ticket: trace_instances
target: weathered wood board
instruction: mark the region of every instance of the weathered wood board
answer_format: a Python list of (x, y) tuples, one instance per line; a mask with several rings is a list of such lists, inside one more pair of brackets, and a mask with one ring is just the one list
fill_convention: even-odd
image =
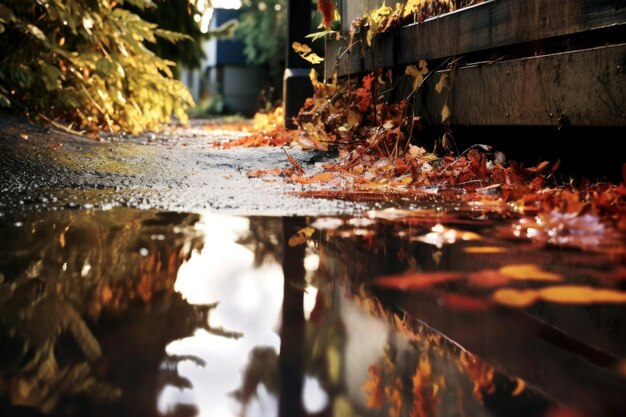
[[(452, 115), (450, 122), (454, 125), (493, 126), (498, 125), (553, 126), (565, 124), (575, 126), (626, 126), (626, 2), (622, 0), (490, 0), (483, 3), (377, 36), (371, 48), (367, 47), (364, 36), (348, 53), (345, 41), (328, 41), (326, 53), (326, 77), (331, 77), (334, 71), (340, 76), (371, 71), (375, 68), (401, 68), (422, 59), (429, 61), (494, 52), (493, 61), (456, 67), (452, 87), (443, 94), (435, 94), (434, 87), (440, 76), (434, 74), (420, 92), (423, 114), (430, 123), (439, 124), (441, 108), (447, 103)], [(585, 49), (568, 48), (518, 59), (506, 58), (509, 53), (521, 50), (519, 46), (557, 39), (567, 46), (569, 38), (598, 40)], [(606, 44), (600, 34), (608, 31), (612, 34), (611, 42)]]
[(426, 115), (430, 123), (441, 124), (441, 111), (446, 102), (451, 113), (450, 122), (454, 125), (517, 125), (626, 126), (626, 44), (617, 45), (522, 59), (458, 68), (453, 75), (449, 70), (438, 72), (452, 77), (453, 82), (439, 94), (434, 88), (442, 75), (435, 74), (425, 83), (421, 92), (419, 113)]
[[(329, 77), (335, 66), (339, 76), (372, 70), (372, 61), (375, 67), (388, 67), (410, 64), (421, 58), (429, 60), (461, 55), (511, 45), (585, 32), (611, 27), (623, 27), (626, 31), (626, 2), (622, 0), (491, 0), (480, 4), (427, 20), (423, 23), (410, 25), (393, 32), (384, 33), (375, 38), (373, 48), (363, 48), (364, 40), (353, 48), (351, 53), (344, 53), (348, 45), (344, 40), (327, 42), (326, 76)], [(342, 57), (338, 62), (334, 57)]]

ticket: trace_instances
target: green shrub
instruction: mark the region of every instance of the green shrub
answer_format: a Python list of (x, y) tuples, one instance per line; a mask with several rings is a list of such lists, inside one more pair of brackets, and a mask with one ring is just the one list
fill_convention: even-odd
[(146, 129), (155, 129), (175, 116), (185, 123), (187, 117), (185, 111), (194, 102), (184, 84), (172, 78), (173, 62), (158, 57), (147, 49), (144, 43), (155, 43), (158, 37), (174, 42), (187, 38), (186, 35), (160, 29), (124, 8), (125, 3), (139, 8), (152, 7), (152, 2), (148, 0), (0, 0), (0, 49), (4, 55), (0, 65), (0, 105), (19, 111), (24, 111), (33, 116), (61, 120), (72, 123), (77, 129), (139, 132)]

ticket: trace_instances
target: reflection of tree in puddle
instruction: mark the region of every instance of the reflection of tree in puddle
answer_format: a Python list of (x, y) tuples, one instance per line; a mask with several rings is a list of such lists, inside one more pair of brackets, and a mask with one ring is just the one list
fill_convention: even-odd
[[(199, 217), (194, 215), (116, 209), (108, 212), (83, 211), (50, 213), (33, 221), (0, 226), (0, 316), (0, 410), (2, 415), (15, 413), (12, 407), (33, 407), (43, 412), (63, 415), (84, 407), (91, 410), (89, 415), (146, 415), (146, 410), (153, 410), (159, 384), (173, 383), (184, 386), (187, 382), (159, 369), (184, 358), (164, 358), (164, 348), (169, 341), (189, 335), (199, 327), (208, 326), (207, 317), (212, 306), (190, 306), (173, 288), (178, 269), (194, 250), (202, 247), (204, 239), (191, 228)], [(96, 405), (99, 400), (120, 400)]]
[[(560, 285), (567, 279), (615, 282), (616, 260), (607, 267), (603, 261), (614, 254), (578, 254), (574, 267), (550, 262), (565, 255), (483, 236), (473, 219), (431, 217), (397, 220), (368, 218), (318, 219), (309, 225), (303, 218), (232, 218), (116, 209), (108, 212), (83, 211), (52, 213), (23, 225), (0, 225), (0, 366), (0, 415), (14, 415), (17, 407), (57, 415), (94, 415), (159, 415), (190, 416), (217, 410), (245, 416), (267, 415), (402, 416), (420, 417), (453, 416), (544, 416), (552, 401), (538, 394), (532, 383), (515, 377), (519, 372), (501, 372), (503, 364), (486, 363), (428, 326), (432, 326), (458, 341), (479, 340), (483, 323), (511, 304), (495, 303), (492, 294), (503, 285), (514, 287)], [(534, 308), (554, 294), (543, 292), (527, 307)], [(236, 341), (225, 339), (241, 335), (215, 327), (220, 324), (246, 333)], [(580, 259), (593, 274), (581, 271)], [(504, 354), (515, 345), (502, 344)]]

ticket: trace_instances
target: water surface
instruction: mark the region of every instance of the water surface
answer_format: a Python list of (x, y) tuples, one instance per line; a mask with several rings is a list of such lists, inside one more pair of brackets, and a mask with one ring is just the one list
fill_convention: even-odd
[(624, 240), (593, 219), (523, 218), (501, 214), (487, 216), (479, 210), (383, 210), (352, 217), (289, 218), (232, 216), (114, 208), (110, 210), (60, 210), (1, 220), (0, 236), (0, 415), (107, 416), (503, 416), (619, 416), (626, 408), (622, 395), (626, 386), (626, 339), (623, 297), (626, 275)]

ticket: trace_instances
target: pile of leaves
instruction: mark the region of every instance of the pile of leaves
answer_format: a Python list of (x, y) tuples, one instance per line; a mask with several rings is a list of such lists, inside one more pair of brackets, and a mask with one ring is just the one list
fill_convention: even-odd
[[(302, 194), (333, 197), (339, 196), (380, 198), (390, 196), (425, 198), (435, 195), (444, 199), (485, 202), (492, 201), (508, 202), (510, 210), (521, 214), (566, 213), (576, 216), (591, 214), (611, 223), (626, 232), (626, 166), (622, 184), (582, 182), (576, 185), (572, 182), (564, 184), (557, 182), (553, 175), (560, 164), (545, 161), (535, 166), (527, 167), (513, 160), (508, 162), (505, 156), (488, 145), (477, 144), (459, 153), (456, 149), (450, 131), (446, 131), (430, 151), (418, 144), (425, 141), (420, 137), (421, 119), (410, 111), (406, 100), (396, 103), (389, 102), (380, 91), (393, 84), (390, 73), (381, 75), (367, 74), (358, 83), (348, 81), (342, 85), (315, 82), (315, 96), (308, 99), (297, 118), (297, 122), (306, 135), (297, 139), (303, 146), (319, 150), (338, 149), (339, 158), (324, 165), (325, 171), (333, 176), (293, 174), (287, 178), (298, 183), (335, 181), (343, 189), (306, 192)], [(425, 62), (409, 67), (404, 74), (413, 77), (414, 91), (428, 74)], [(442, 111), (442, 121), (446, 118), (446, 107)]]
[(277, 107), (265, 113), (260, 111), (255, 114), (250, 125), (244, 126), (237, 126), (238, 130), (249, 132), (249, 134), (235, 140), (223, 143), (216, 143), (215, 146), (225, 149), (242, 146), (247, 147), (276, 146), (286, 146), (293, 142), (297, 137), (299, 133), (296, 131), (286, 129), (282, 107)]
[[(313, 69), (310, 75), (315, 95), (306, 101), (295, 121), (300, 129), (299, 134), (285, 135), (284, 130), (266, 130), (232, 144), (238, 146), (287, 145), (289, 140), (296, 141), (304, 148), (323, 152), (332, 151), (338, 154), (336, 158), (307, 172), (288, 154), (289, 168), (253, 172), (249, 176), (282, 175), (287, 181), (312, 186), (299, 193), (305, 196), (376, 200), (401, 197), (416, 199), (439, 199), (501, 205), (516, 213), (551, 217), (551, 213), (566, 213), (572, 217), (591, 214), (615, 225), (619, 230), (626, 231), (626, 171), (622, 185), (602, 183), (563, 184), (556, 181), (554, 174), (560, 164), (545, 161), (535, 166), (527, 167), (515, 161), (510, 161), (501, 153), (484, 144), (476, 144), (461, 152), (457, 149), (447, 122), (451, 114), (446, 104), (439, 110), (445, 131), (429, 151), (426, 146), (427, 136), (423, 134), (422, 118), (415, 111), (415, 99), (423, 83), (436, 73), (439, 78), (434, 91), (441, 93), (452, 88), (455, 63), (445, 62), (439, 66), (448, 65), (450, 71), (439, 73), (429, 70), (427, 61), (421, 60), (415, 65), (408, 65), (401, 74), (398, 69), (378, 70), (360, 77), (335, 78), (329, 82), (321, 82)], [(367, 30), (365, 37), (369, 43), (372, 36), (402, 24), (414, 22), (473, 3), (430, 0), (409, 0), (392, 8), (384, 5), (352, 23), (349, 47), (357, 47), (353, 36), (360, 30)], [(320, 2), (324, 7), (319, 10), (327, 16), (324, 33), (332, 33), (330, 16), (335, 13), (332, 2)], [(293, 48), (305, 59), (317, 59), (305, 45), (299, 44)], [(392, 93), (398, 98), (398, 91), (410, 91), (403, 100), (391, 100)]]
[(423, 22), (427, 18), (432, 17), (455, 10), (456, 7), (451, 0), (408, 0), (405, 2), (398, 2), (393, 8), (384, 4), (379, 8), (372, 10), (362, 19), (357, 19), (353, 22), (350, 34), (352, 38), (362, 27), (366, 32), (367, 45), (371, 46), (375, 35), (386, 32), (407, 24)]
[(141, 9), (153, 6), (151, 0), (78, 0), (70, 2), (55, 0), (43, 2), (37, 0), (5, 1), (0, 6), (0, 48), (3, 52), (3, 59), (0, 65), (0, 106), (46, 119), (71, 122), (72, 129), (94, 131), (100, 130), (137, 132), (158, 127), (160, 123), (170, 122), (173, 115), (185, 122), (186, 117), (185, 109), (194, 102), (191, 95), (180, 81), (173, 79), (172, 69), (175, 63), (158, 57), (147, 49), (145, 42), (155, 44), (158, 36), (173, 43), (188, 38), (184, 35), (161, 29), (124, 8), (125, 3)]

